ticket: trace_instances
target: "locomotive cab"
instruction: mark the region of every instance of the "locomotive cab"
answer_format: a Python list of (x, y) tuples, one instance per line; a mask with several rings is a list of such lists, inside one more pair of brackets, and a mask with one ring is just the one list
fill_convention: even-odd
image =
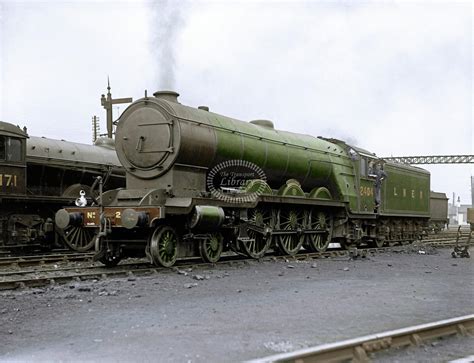
[(25, 158), (26, 148), (26, 138), (28, 137), (26, 133), (18, 127), (8, 123), (0, 122), (0, 161), (1, 165), (0, 172), (0, 195), (6, 196), (15, 195), (24, 195), (26, 191), (25, 181), (26, 177), (26, 162)]

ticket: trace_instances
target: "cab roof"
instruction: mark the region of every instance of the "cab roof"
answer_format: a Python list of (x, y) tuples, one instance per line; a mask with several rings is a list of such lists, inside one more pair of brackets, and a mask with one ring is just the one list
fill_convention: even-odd
[(0, 121), (0, 135), (11, 136), (23, 138), (27, 138), (28, 137), (27, 133), (22, 130), (19, 126), (16, 126), (10, 123)]

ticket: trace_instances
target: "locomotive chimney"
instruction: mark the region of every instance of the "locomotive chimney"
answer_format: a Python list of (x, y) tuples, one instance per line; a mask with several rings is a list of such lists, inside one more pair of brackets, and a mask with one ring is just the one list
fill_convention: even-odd
[(157, 98), (162, 99), (170, 102), (179, 103), (178, 100), (179, 93), (173, 91), (169, 91), (165, 90), (166, 91), (158, 91), (152, 94)]

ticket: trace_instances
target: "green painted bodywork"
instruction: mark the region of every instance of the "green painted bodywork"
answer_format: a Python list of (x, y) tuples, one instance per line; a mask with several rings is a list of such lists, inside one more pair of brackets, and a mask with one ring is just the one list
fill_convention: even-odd
[(200, 205), (202, 206), (197, 206), (191, 218), (190, 224), (196, 227), (213, 229), (221, 225), (224, 219), (224, 213), (222, 209), (218, 207), (212, 206), (204, 206)]
[[(276, 130), (269, 121), (244, 122), (201, 109), (196, 109), (163, 98), (145, 98), (135, 102), (121, 115), (116, 138), (118, 156), (128, 173), (127, 188), (157, 188), (160, 180), (168, 186), (183, 178), (182, 174), (177, 174), (176, 179), (167, 178), (177, 165), (208, 170), (222, 162), (230, 160), (246, 160), (259, 166), (266, 175), (266, 182), (272, 190), (280, 190), (280, 195), (293, 192), (283, 190), (288, 179), (296, 179), (304, 193), (297, 191), (296, 195), (347, 202), (351, 213), (374, 214), (374, 179), (367, 176), (367, 161), (377, 159), (374, 154), (350, 146), (341, 141)], [(390, 198), (382, 205), (386, 213), (398, 213), (405, 209), (420, 214), (425, 213), (425, 197), (429, 198), (429, 173), (417, 172), (388, 164), (389, 177), (384, 183), (384, 196)], [(417, 205), (412, 201), (393, 198), (387, 191), (394, 187), (409, 188), (412, 182), (417, 183), (416, 191), (423, 190), (422, 205)], [(197, 172), (188, 167), (188, 183), (198, 177)], [(416, 179), (409, 182), (407, 176), (413, 175)], [(153, 141), (153, 129), (158, 136)], [(164, 134), (170, 135), (168, 140), (163, 138)], [(361, 172), (363, 158), (366, 164)], [(157, 157), (152, 156), (155, 149)]]
[(389, 214), (408, 214), (416, 215), (425, 216), (430, 216), (430, 173), (423, 169), (394, 163), (386, 163), (384, 169), (388, 176), (384, 182), (382, 188), (382, 213)]
[[(282, 131), (230, 118), (210, 112), (194, 109), (173, 103), (173, 109), (176, 115), (195, 120), (203, 125), (211, 126), (215, 131), (216, 147), (215, 156), (211, 166), (223, 161), (232, 159), (249, 161), (259, 166), (266, 173), (267, 181), (271, 188), (278, 189), (289, 179), (293, 178), (298, 180), (304, 192), (308, 193), (315, 188), (323, 186), (328, 188), (335, 199), (350, 202), (352, 208), (356, 208), (355, 177), (353, 163), (343, 147), (316, 137)], [(182, 161), (178, 157), (178, 162)]]

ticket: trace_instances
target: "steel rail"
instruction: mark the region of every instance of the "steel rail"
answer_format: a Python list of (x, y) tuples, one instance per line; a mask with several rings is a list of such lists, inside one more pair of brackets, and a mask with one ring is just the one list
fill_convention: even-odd
[[(139, 267), (140, 263), (134, 264), (130, 264), (136, 268), (130, 268), (126, 265), (119, 265), (113, 268), (108, 268), (104, 266), (90, 266), (83, 269), (86, 270), (96, 269), (98, 271), (85, 272), (81, 272), (65, 275), (56, 275), (28, 278), (0, 281), (0, 290), (10, 290), (28, 287), (42, 287), (57, 284), (63, 284), (74, 280), (83, 281), (93, 279), (101, 279), (109, 277), (147, 275), (160, 272), (173, 272), (182, 269), (183, 271), (188, 268), (207, 267), (212, 267), (216, 264), (201, 262), (199, 263), (191, 263), (175, 265), (173, 269), (157, 266), (147, 266)], [(227, 263), (232, 265), (235, 262), (242, 262), (246, 260), (233, 261), (233, 260), (219, 262), (223, 264)], [(81, 268), (76, 269), (81, 270)]]
[[(338, 257), (345, 257), (355, 252), (347, 250), (335, 249), (323, 252), (310, 252), (302, 251), (293, 256), (285, 255), (272, 256), (271, 254), (265, 256), (261, 258), (262, 260), (269, 259), (299, 260)], [(0, 277), (19, 275), (25, 275), (33, 273), (63, 272), (67, 271), (84, 270), (103, 268), (107, 268), (102, 265), (77, 266), (49, 268), (46, 264), (46, 268), (27, 270), (13, 270), (2, 271), (0, 268)], [(356, 253), (363, 255), (373, 253), (398, 252), (411, 245), (404, 245), (402, 246), (396, 246), (375, 248), (358, 248)], [(453, 246), (456, 244), (450, 239), (446, 241), (434, 241), (424, 242), (420, 245), (412, 245), (410, 246), (422, 248), (424, 244), (439, 247), (446, 247)], [(217, 262), (243, 261), (254, 260), (241, 255), (228, 255), (222, 257), (221, 261)], [(149, 262), (139, 262), (123, 263), (117, 266), (122, 268), (127, 267), (145, 266), (149, 267)], [(180, 260), (182, 262), (193, 259), (192, 258)], [(15, 267), (20, 267), (19, 264), (15, 264)], [(198, 260), (196, 264), (199, 264)]]
[[(110, 268), (103, 266), (82, 266), (66, 267), (55, 269), (47, 269), (16, 271), (0, 271), (0, 277), (5, 277), (19, 275), (20, 278), (9, 279), (0, 281), (0, 290), (9, 290), (28, 287), (42, 287), (54, 284), (66, 283), (75, 280), (86, 280), (90, 279), (133, 275), (140, 275), (184, 269), (191, 267), (194, 269), (199, 268), (213, 267), (217, 264), (219, 265), (239, 263), (246, 263), (256, 260), (240, 255), (227, 255), (215, 264), (204, 262), (196, 258), (191, 258), (179, 260), (177, 264), (172, 269), (156, 266), (152, 266), (147, 262), (137, 262), (125, 264), (120, 264), (116, 267)], [(379, 253), (402, 252), (414, 244), (397, 246), (376, 248), (359, 248), (351, 250), (346, 250), (336, 249), (324, 252), (309, 252), (303, 251), (294, 256), (284, 255), (267, 255), (259, 260), (266, 261), (272, 261), (282, 260), (288, 262), (294, 261), (309, 260), (321, 258), (331, 258), (356, 256), (366, 256), (370, 254)], [(445, 241), (440, 244), (434, 241), (433, 245), (446, 246)], [(68, 271), (75, 271), (69, 275), (64, 273)], [(36, 274), (32, 278), (26, 276), (30, 274)], [(37, 275), (51, 273), (50, 275), (42, 276)], [(423, 248), (423, 244), (414, 246)], [(451, 247), (456, 243), (450, 243)]]
[[(45, 268), (30, 270), (12, 270), (2, 271), (1, 267), (4, 265), (7, 267), (15, 267), (36, 266), (28, 261), (14, 261), (3, 264), (0, 259), (0, 277), (15, 275), (25, 275), (31, 273), (61, 272), (81, 269), (82, 270), (105, 267), (103, 265), (97, 266), (92, 265), (88, 266), (79, 266), (61, 267), (49, 268), (43, 260), (36, 261), (40, 266)], [(347, 250), (343, 250), (336, 248), (323, 252), (312, 252), (300, 251), (297, 255), (293, 256), (284, 255), (280, 256), (274, 256), (268, 255), (262, 258), (275, 258), (301, 260), (302, 259), (312, 259), (324, 257), (345, 257), (351, 253)], [(396, 246), (391, 246), (376, 248), (358, 248), (357, 251), (362, 254), (370, 253), (397, 252), (402, 248), (410, 245)], [(412, 244), (412, 246), (421, 248), (424, 245), (429, 245), (437, 247), (448, 247), (456, 245), (452, 239), (441, 240), (431, 240), (421, 241), (421, 245)], [(92, 260), (93, 254), (78, 254), (66, 259), (62, 259), (58, 262), (66, 262), (88, 260)], [(133, 262), (131, 263), (124, 263), (119, 265), (120, 267), (129, 266), (146, 265), (148, 262)], [(240, 258), (240, 260), (246, 260), (242, 255), (228, 255), (221, 257), (226, 258), (225, 262), (229, 262), (230, 258)]]
[(291, 362), (298, 363), (323, 362), (340, 362), (350, 360), (357, 362), (370, 362), (369, 354), (388, 349), (402, 347), (412, 345), (419, 345), (428, 340), (459, 334), (464, 336), (474, 332), (474, 314), (439, 321), (365, 336), (334, 343), (325, 344), (314, 347), (302, 349), (291, 353), (278, 354), (254, 360), (248, 361), (247, 363)]
[(135, 275), (150, 274), (159, 270), (164, 270), (164, 268), (157, 267), (138, 269), (116, 269), (108, 270), (104, 267), (97, 267), (98, 271), (82, 273), (78, 273), (67, 275), (57, 275), (33, 278), (29, 278), (1, 281), (0, 282), (0, 290), (11, 290), (19, 288), (32, 287), (44, 287), (50, 285), (67, 283), (74, 280), (83, 281), (93, 279), (99, 279), (108, 277), (129, 276)]
[(30, 260), (38, 259), (46, 257), (58, 257), (67, 256), (82, 255), (90, 253), (91, 252), (81, 252), (67, 251), (63, 251), (65, 252), (53, 253), (32, 254), (24, 255), (19, 255), (0, 257), (0, 262), (5, 261), (11, 260), (15, 259)]
[[(108, 269), (105, 265), (100, 264), (96, 265), (92, 264), (93, 265), (81, 266), (71, 266), (52, 268), (45, 266), (46, 268), (27, 270), (9, 270), (5, 271), (0, 269), (0, 279), (9, 276), (25, 276), (31, 274), (45, 274), (49, 273), (72, 272), (84, 271), (88, 270), (99, 269)], [(120, 268), (123, 269), (127, 268), (131, 269), (136, 268), (142, 266), (148, 267), (150, 266), (149, 262), (141, 261), (139, 262), (124, 263), (117, 266), (116, 268)]]
[[(454, 246), (456, 243), (455, 239), (451, 238), (439, 238), (441, 239), (423, 240), (421, 244), (427, 245), (438, 246)], [(458, 242), (461, 243), (465, 243), (469, 240), (468, 239), (467, 237), (461, 237)]]
[[(215, 264), (203, 262), (195, 257), (178, 260), (177, 264), (171, 268), (150, 265), (150, 263), (142, 261), (123, 264), (110, 268), (104, 265), (94, 266), (81, 266), (67, 267), (55, 269), (48, 269), (17, 271), (8, 271), (0, 272), (0, 277), (14, 276), (19, 274), (20, 278), (5, 280), (0, 280), (0, 290), (9, 290), (28, 287), (42, 287), (55, 284), (65, 283), (76, 280), (85, 280), (118, 276), (143, 275), (159, 272), (170, 272), (181, 269), (211, 267), (215, 266)], [(239, 263), (253, 259), (249, 258), (243, 259), (235, 259), (241, 257), (238, 255), (229, 255), (217, 263), (222, 264), (230, 264)], [(32, 277), (24, 277), (30, 274), (36, 274)], [(75, 271), (71, 273), (65, 274), (69, 271)], [(51, 272), (52, 274), (46, 275)]]
[(0, 257), (0, 267), (17, 266), (19, 267), (41, 265), (49, 263), (79, 261), (85, 260), (92, 259), (94, 253), (66, 253), (62, 254), (41, 255), (33, 256), (6, 257)]

